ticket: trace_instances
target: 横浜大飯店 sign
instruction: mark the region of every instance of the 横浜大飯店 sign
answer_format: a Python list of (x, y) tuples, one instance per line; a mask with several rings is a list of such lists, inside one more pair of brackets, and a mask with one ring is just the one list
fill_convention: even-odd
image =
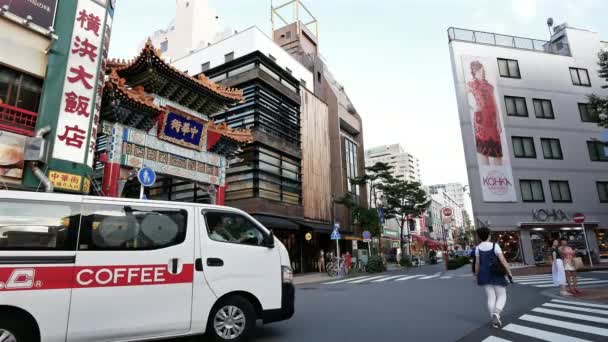
[(202, 151), (204, 146), (206, 134), (206, 122), (203, 120), (173, 108), (169, 107), (161, 119), (158, 137), (163, 140), (168, 141), (181, 146), (197, 150)]

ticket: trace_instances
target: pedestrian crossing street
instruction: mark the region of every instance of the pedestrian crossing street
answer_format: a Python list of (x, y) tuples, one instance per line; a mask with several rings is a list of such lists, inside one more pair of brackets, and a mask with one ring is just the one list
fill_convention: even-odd
[[(522, 285), (528, 285), (540, 288), (545, 288), (554, 287), (551, 274), (545, 274), (541, 275), (519, 276), (513, 277), (515, 283)], [(608, 283), (608, 280), (602, 280), (597, 278), (591, 277), (587, 277), (584, 273), (580, 273), (578, 279), (578, 283), (580, 287), (584, 287), (588, 285), (595, 285), (604, 284)]]
[(562, 342), (608, 341), (608, 305), (596, 304), (574, 301), (554, 299), (531, 310), (527, 313), (519, 317), (514, 322), (503, 322), (503, 328), (485, 339), (481, 342), (506, 342), (527, 340), (529, 338), (545, 341)]
[(324, 285), (351, 284), (375, 283), (394, 282), (400, 282), (410, 280), (419, 280), (442, 279), (451, 279), (452, 276), (443, 274), (439, 272), (438, 273), (430, 274), (406, 275), (405, 274), (395, 275), (362, 276), (354, 277), (343, 279), (322, 283)]

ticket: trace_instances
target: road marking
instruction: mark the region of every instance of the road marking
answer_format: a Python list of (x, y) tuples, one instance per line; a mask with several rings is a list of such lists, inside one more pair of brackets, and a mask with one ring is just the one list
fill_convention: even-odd
[(546, 341), (555, 342), (590, 342), (590, 341), (569, 336), (550, 332), (542, 330), (519, 325), (511, 323), (504, 327), (503, 330), (539, 339)]
[(399, 275), (397, 276), (391, 276), (380, 279), (374, 280), (371, 282), (383, 282), (387, 281), (391, 279), (397, 278), (402, 276), (403, 275)]
[(531, 322), (562, 328), (576, 331), (585, 332), (597, 335), (604, 336), (608, 336), (608, 329), (600, 328), (592, 326), (551, 319), (532, 315), (526, 314), (518, 318), (520, 319)]
[(488, 337), (481, 342), (510, 342), (512, 341), (508, 340), (493, 336), (490, 336)]
[(539, 275), (521, 276), (515, 276), (512, 278), (517, 279), (526, 279), (543, 278), (550, 278), (553, 276), (550, 274), (542, 274), (544, 275)]
[(593, 271), (590, 273), (608, 273), (608, 271)]
[[(608, 283), (608, 280), (589, 280), (585, 281), (582, 281), (578, 282), (578, 285), (588, 285), (597, 284)], [(540, 285), (534, 285), (537, 287), (550, 287), (555, 286), (552, 284), (544, 284)]]
[(444, 276), (440, 277), (440, 279), (450, 279), (453, 277), (451, 276)]
[(603, 308), (608, 309), (608, 305), (596, 304), (581, 302), (577, 301), (573, 301), (556, 299), (552, 299), (552, 302), (568, 304), (572, 304), (582, 306), (592, 307), (599, 308)]
[(418, 277), (423, 276), (425, 275), (411, 275), (413, 276), (408, 276), (397, 279), (394, 281), (402, 281), (415, 278)]
[(576, 319), (589, 321), (591, 322), (608, 324), (608, 318), (604, 318), (600, 317), (585, 315), (573, 313), (554, 310), (542, 308), (533, 308), (532, 311), (537, 312), (543, 313), (551, 315), (564, 317)]
[[(548, 279), (546, 280), (525, 281), (519, 281), (516, 283), (523, 285), (531, 285), (542, 284), (550, 282), (552, 283), (554, 281), (551, 279)], [(579, 281), (593, 281), (598, 280), (597, 278), (579, 278)]]
[(386, 276), (376, 276), (372, 277), (368, 277), (364, 279), (348, 282), (351, 284), (355, 284), (364, 282), (368, 281), (385, 277)]
[(425, 276), (418, 279), (421, 280), (422, 280), (435, 278), (440, 276), (440, 273), (437, 273), (429, 276)]
[(356, 277), (352, 278), (344, 279), (336, 281), (329, 282), (323, 283), (323, 284), (327, 285), (343, 283), (348, 282), (354, 280), (362, 279), (371, 277), (369, 276), (359, 276), (361, 277)]
[(582, 307), (578, 307), (570, 305), (557, 304), (551, 303), (546, 303), (542, 306), (548, 307), (564, 309), (569, 309), (569, 310), (585, 312), (590, 313), (594, 313), (599, 314), (608, 315), (608, 311), (604, 310), (595, 309)]

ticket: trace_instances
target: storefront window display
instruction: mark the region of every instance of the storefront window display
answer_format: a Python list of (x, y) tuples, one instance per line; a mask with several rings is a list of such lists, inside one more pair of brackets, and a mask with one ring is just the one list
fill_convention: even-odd
[[(547, 228), (532, 228), (530, 233), (532, 242), (532, 248), (534, 256), (534, 260), (536, 264), (550, 264), (551, 260), (551, 246), (554, 240), (559, 240), (563, 238), (567, 239), (569, 246), (575, 250), (577, 256), (581, 257), (586, 256), (586, 247), (584, 234), (581, 228), (561, 227), (551, 227)], [(582, 258), (585, 263), (587, 258)]]
[(608, 262), (608, 229), (596, 229), (595, 231), (597, 243), (598, 243), (599, 252), (600, 260), (603, 262)]
[(500, 232), (494, 232), (493, 234), (492, 241), (496, 241), (501, 247), (503, 251), (504, 255), (508, 262), (515, 263), (519, 263), (523, 262), (523, 258), (519, 232), (513, 231), (514, 232), (505, 231)]

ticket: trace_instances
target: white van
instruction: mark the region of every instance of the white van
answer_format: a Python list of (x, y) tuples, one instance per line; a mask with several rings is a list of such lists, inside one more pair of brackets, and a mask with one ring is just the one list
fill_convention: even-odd
[(124, 199), (32, 192), (0, 191), (0, 340), (14, 342), (51, 341), (127, 341), (157, 339), (206, 333), (215, 341), (243, 341), (252, 336), (256, 321), (260, 319), (267, 323), (288, 319), (294, 314), (294, 296), (293, 275), (287, 250), (270, 231), (244, 212), (233, 208), (198, 204)]

